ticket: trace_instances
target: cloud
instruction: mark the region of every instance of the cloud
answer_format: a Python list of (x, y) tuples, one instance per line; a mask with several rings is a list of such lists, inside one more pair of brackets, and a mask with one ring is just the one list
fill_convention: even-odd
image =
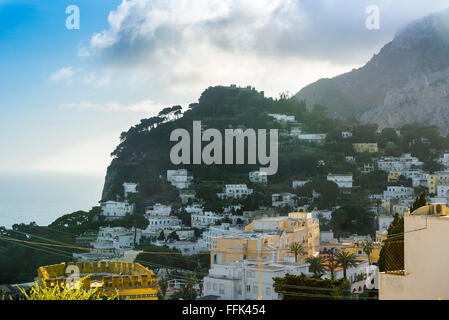
[(73, 77), (75, 74), (79, 72), (79, 70), (75, 69), (72, 67), (65, 67), (60, 69), (59, 69), (50, 75), (49, 80), (53, 82), (58, 82), (62, 80), (65, 80), (70, 81)]
[(108, 17), (109, 28), (96, 33), (91, 37), (89, 46), (81, 50), (85, 57), (115, 70), (120, 79), (130, 78), (138, 79), (144, 86), (169, 93), (197, 96), (201, 91), (210, 85), (235, 83), (241, 85), (253, 85), (264, 90), (271, 96), (285, 90), (296, 91), (303, 86), (322, 77), (330, 77), (362, 65), (387, 42), (393, 38), (394, 34), (408, 22), (433, 11), (443, 9), (447, 4), (442, 0), (435, 0), (430, 7), (418, 1), (400, 0), (393, 2), (389, 0), (375, 1), (381, 11), (381, 30), (372, 31), (365, 28), (366, 7), (374, 3), (370, 0), (337, 1), (333, 0), (197, 0), (193, 2), (185, 0), (124, 0)]
[(61, 109), (76, 109), (87, 110), (108, 111), (117, 112), (126, 111), (146, 113), (156, 113), (163, 109), (164, 105), (154, 102), (150, 100), (144, 100), (129, 104), (121, 104), (117, 102), (99, 103), (93, 103), (88, 101), (75, 103), (71, 103), (63, 104), (58, 107)]

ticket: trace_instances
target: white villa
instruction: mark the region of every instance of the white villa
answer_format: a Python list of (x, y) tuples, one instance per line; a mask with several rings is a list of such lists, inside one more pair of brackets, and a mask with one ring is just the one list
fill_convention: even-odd
[(153, 206), (146, 207), (145, 209), (145, 213), (146, 215), (155, 216), (169, 216), (171, 212), (172, 207), (171, 206), (163, 205), (158, 203)]
[(124, 191), (124, 195), (126, 199), (130, 193), (137, 193), (138, 191), (136, 189), (138, 185), (137, 183), (136, 183), (127, 182), (123, 183)]
[[(259, 266), (258, 261), (252, 261), (244, 260), (226, 264), (214, 264), (212, 269), (209, 270), (209, 274), (203, 279), (203, 292), (204, 296), (217, 296), (219, 300), (257, 300), (259, 296)], [(262, 296), (264, 300), (278, 300), (280, 298), (273, 288), (273, 277), (284, 277), (287, 273), (296, 275), (300, 275), (301, 273), (308, 274), (308, 264), (302, 264), (300, 265), (287, 262), (262, 262), (261, 269)]]
[(269, 114), (269, 116), (275, 119), (280, 122), (295, 122), (296, 120), (295, 116), (290, 116), (282, 114)]
[(263, 184), (267, 183), (267, 173), (262, 171), (253, 171), (249, 173), (249, 181), (253, 183), (256, 183)]
[(192, 183), (193, 177), (194, 176), (190, 175), (186, 169), (181, 169), (179, 170), (167, 170), (167, 181), (168, 181), (174, 186), (179, 189), (188, 189)]
[[(135, 233), (134, 230), (130, 230), (122, 227), (113, 227), (115, 228), (107, 227), (100, 227), (96, 241), (90, 244), (96, 249), (108, 249), (123, 250), (132, 249), (134, 246), (134, 237)], [(136, 244), (139, 244), (142, 235), (142, 231), (138, 228), (136, 236)]]
[(126, 202), (107, 201), (101, 203), (101, 208), (102, 210), (101, 215), (106, 217), (106, 220), (110, 221), (120, 219), (126, 216), (126, 215), (134, 213), (134, 205)]
[(238, 199), (245, 198), (253, 193), (253, 189), (249, 189), (246, 184), (229, 184), (225, 186), (225, 189), (223, 193), (217, 193), (217, 197), (221, 199), (231, 199), (229, 198)]
[(296, 205), (296, 195), (289, 193), (283, 193), (279, 194), (272, 194), (272, 206), (275, 207), (283, 207), (287, 205), (293, 207)]
[(353, 177), (352, 173), (350, 174), (330, 174), (327, 176), (327, 180), (330, 181), (335, 182), (338, 186), (340, 188), (352, 188), (353, 184)]
[(414, 189), (412, 188), (401, 186), (388, 186), (386, 192), (385, 190), (382, 197), (386, 200), (398, 199), (409, 198), (414, 196)]

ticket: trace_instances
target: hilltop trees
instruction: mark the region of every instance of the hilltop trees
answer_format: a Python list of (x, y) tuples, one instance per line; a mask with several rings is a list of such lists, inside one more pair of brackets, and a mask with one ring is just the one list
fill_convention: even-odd
[(345, 206), (336, 210), (332, 213), (332, 217), (330, 223), (331, 228), (334, 232), (337, 237), (347, 234), (375, 234), (374, 219), (374, 215), (363, 207), (355, 206)]

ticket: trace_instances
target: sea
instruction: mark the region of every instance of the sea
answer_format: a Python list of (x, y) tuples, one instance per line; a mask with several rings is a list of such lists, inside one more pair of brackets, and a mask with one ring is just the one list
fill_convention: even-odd
[(36, 222), (39, 225), (46, 226), (62, 215), (81, 210), (87, 211), (96, 206), (101, 198), (101, 194), (104, 181), (104, 176), (85, 175), (77, 174), (33, 172), (25, 173), (0, 173), (0, 225), (10, 229), (13, 224)]

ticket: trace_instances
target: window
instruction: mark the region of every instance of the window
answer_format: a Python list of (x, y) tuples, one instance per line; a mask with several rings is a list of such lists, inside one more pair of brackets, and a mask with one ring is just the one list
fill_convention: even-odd
[(206, 287), (209, 291), (210, 290), (211, 286), (209, 282), (207, 282)]
[(266, 289), (266, 296), (271, 296), (271, 289), (272, 288), (268, 287)]
[(213, 283), (213, 290), (216, 291), (217, 289), (217, 284), (215, 283)]
[(224, 294), (225, 290), (224, 289), (224, 284), (220, 284), (219, 287), (219, 294)]
[(250, 285), (246, 285), (246, 292), (249, 293), (251, 292), (251, 286)]
[(213, 248), (217, 248), (217, 241), (213, 241)]

